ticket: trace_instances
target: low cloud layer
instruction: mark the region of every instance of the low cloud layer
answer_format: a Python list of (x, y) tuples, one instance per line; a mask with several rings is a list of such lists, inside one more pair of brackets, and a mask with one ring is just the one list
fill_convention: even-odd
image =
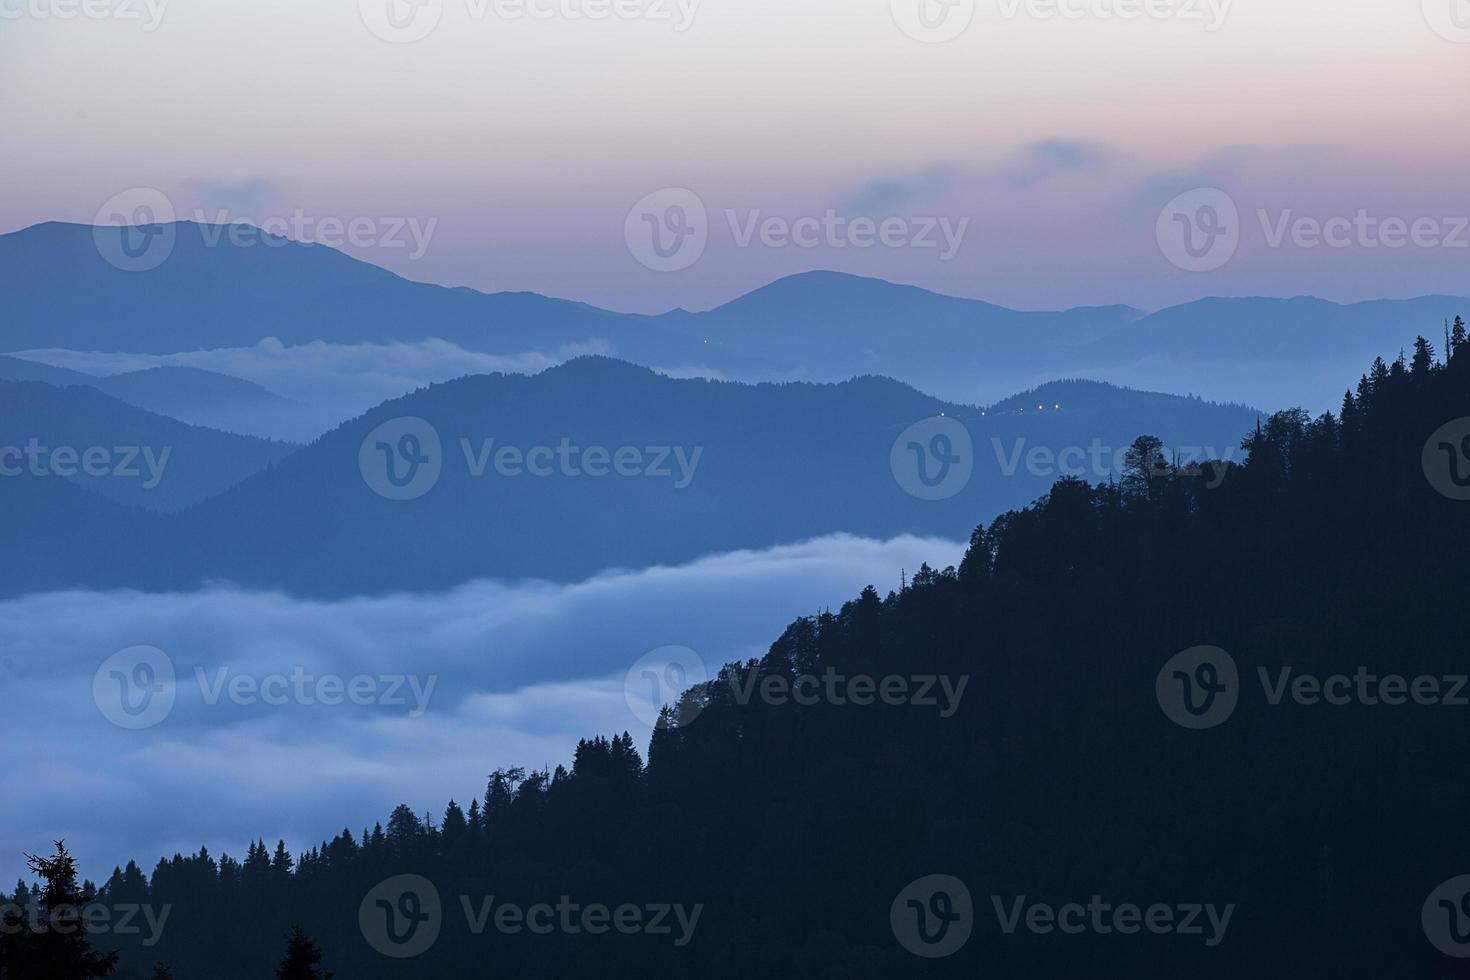
[[(576, 585), (471, 583), (445, 593), (319, 602), (222, 587), (189, 594), (53, 592), (0, 603), (0, 711), (9, 721), (12, 765), (0, 825), (0, 878), (12, 883), (23, 868), (22, 850), (37, 852), (60, 836), (78, 853), (85, 876), (104, 879), (114, 865), (134, 857), (149, 871), (160, 856), (207, 847), (239, 856), (253, 837), (282, 838), (297, 851), (350, 826), (356, 834), (403, 801), (439, 816), (447, 799), (477, 797), (493, 767), (567, 764), (577, 738), (629, 729), (644, 748), (649, 734), (642, 695), (625, 696), (624, 676), (646, 653), (667, 646), (688, 647), (709, 667), (761, 655), (791, 619), (838, 606), (871, 583), (884, 592), (897, 586), (902, 569), (956, 563), (964, 550), (960, 543), (907, 537), (884, 542), (837, 536), (764, 551), (714, 556), (683, 567), (606, 574)], [(117, 652), (137, 645), (161, 650), (174, 677), (171, 708), (155, 723), (132, 731), (116, 723), (148, 722), (120, 714), (112, 668), (134, 680), (137, 657), (99, 669)]]

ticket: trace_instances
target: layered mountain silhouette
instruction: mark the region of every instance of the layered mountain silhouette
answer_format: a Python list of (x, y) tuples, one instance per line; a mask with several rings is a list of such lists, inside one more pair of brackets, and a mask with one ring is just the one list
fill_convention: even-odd
[(887, 375), (952, 400), (976, 403), (1058, 377), (1087, 375), (1163, 391), (1198, 393), (1274, 407), (1290, 404), (1335, 408), (1343, 395), (1328, 378), (1345, 377), (1397, 339), (1466, 310), (1470, 299), (1440, 296), (1343, 304), (1310, 298), (1208, 299), (1147, 314), (1122, 306), (1029, 313), (834, 271), (789, 276), (710, 311), (635, 316), (523, 292), (488, 293), (413, 282), (329, 248), (253, 232), (237, 244), (224, 226), (178, 222), (167, 259), (148, 272), (125, 272), (104, 261), (95, 236), (121, 236), (121, 229), (51, 222), (0, 236), (0, 287), (9, 308), (0, 329), (0, 350), (47, 348), (154, 353), (253, 345), (270, 336), (289, 344), (445, 340), (485, 354), (597, 349), (649, 366), (744, 380), (840, 380), (866, 373)]
[(146, 272), (127, 272), (106, 262), (94, 235), (119, 239), (124, 229), (51, 222), (0, 237), (0, 289), (10, 309), (0, 332), (0, 348), (11, 351), (53, 347), (157, 354), (250, 345), (272, 335), (286, 344), (412, 341), (437, 337), (476, 351), (519, 351), (603, 337), (628, 356), (695, 350), (692, 342), (676, 336), (651, 337), (660, 331), (646, 318), (632, 317), (530, 293), (485, 293), (413, 282), (332, 249), (255, 231), (239, 245), (226, 226), (176, 222), (166, 261)]
[[(1142, 427), (1191, 455), (1226, 456), (1257, 418), (1253, 410), (1090, 384), (1054, 385), (1034, 397), (1053, 398), (1044, 412), (997, 413), (941, 401), (895, 381), (870, 376), (834, 385), (741, 383), (675, 379), (609, 358), (580, 358), (534, 376), (480, 375), (435, 385), (377, 407), (227, 491), (181, 514), (157, 517), (117, 511), (99, 516), (96, 501), (47, 500), (48, 520), (11, 527), (17, 545), (51, 555), (47, 569), (0, 571), (0, 590), (10, 592), (77, 586), (184, 589), (215, 579), (323, 596), (446, 588), (476, 577), (579, 579), (613, 567), (642, 567), (837, 533), (885, 537), (908, 533), (965, 537), (976, 513), (994, 514), (1031, 501), (1066, 472), (1103, 482)], [(900, 437), (914, 423), (944, 415), (964, 426), (974, 473), (943, 500), (919, 499), (914, 476), (893, 464), (916, 465)], [(0, 481), (13, 506), (25, 509), (34, 481)], [(90, 537), (77, 540), (65, 512), (79, 506)], [(33, 397), (60, 400), (86, 390), (36, 387)], [(1073, 393), (1085, 399), (1085, 409), (1067, 405)]]
[[(43, 522), (49, 534), (67, 535), (73, 529), (52, 523), (53, 518), (63, 520), (74, 503), (86, 514), (107, 513), (104, 507), (56, 485), (67, 484), (93, 492), (117, 504), (163, 512), (177, 511), (202, 501), (288, 456), (296, 446), (189, 425), (130, 405), (87, 385), (60, 387), (38, 381), (0, 381), (0, 486), (21, 482), (30, 488), (26, 504), (7, 508), (5, 512), (31, 522), (40, 515), (31, 505), (46, 500), (46, 512), (56, 516)], [(109, 526), (129, 526), (137, 519), (122, 510), (112, 515)]]
[[(97, 952), (118, 949), (127, 970), (167, 959), (183, 977), (265, 978), (292, 924), (309, 932), (338, 976), (472, 976), (489, 961), (504, 976), (885, 978), (898, 977), (1463, 977), (1465, 881), (1460, 839), (1469, 791), (1463, 745), (1469, 518), (1458, 457), (1428, 468), (1420, 450), (1426, 435), (1470, 414), (1470, 343), (1460, 342), (1449, 361), (1376, 362), (1337, 415), (1276, 412), (1249, 436), (1250, 456), (1215, 490), (1174, 469), (1135, 468), (1116, 486), (1060, 480), (1033, 505), (977, 527), (958, 568), (920, 567), (901, 590), (882, 595), (871, 585), (838, 607), (795, 620), (764, 651), (672, 696), (642, 753), (630, 733), (587, 733), (553, 770), (502, 766), (428, 805), (421, 793), (358, 832), (359, 812), (322, 825), (321, 844), (295, 851), (257, 837), (240, 859), (210, 848), (119, 863), (96, 895), (115, 909), (150, 903), (177, 911), (155, 946), (132, 934), (86, 936)], [(492, 932), (448, 911), (453, 896), (519, 910), (559, 895), (611, 906), (648, 897), (705, 909), (682, 943), (641, 935)], [(898, 681), (894, 700), (838, 685), (807, 700), (786, 695), (820, 678)], [(362, 909), (394, 906), (433, 927), (426, 943), (390, 913), (370, 929)], [(906, 695), (921, 677), (955, 683), (953, 700)], [(44, 896), (54, 908), (76, 891), (72, 876), (51, 874)], [(30, 952), (14, 926), (0, 933), (19, 963)], [(6, 899), (21, 907), (37, 891), (22, 882)], [(628, 370), (581, 363), (571, 371)], [(404, 965), (386, 975), (384, 952)]]
[(254, 435), (290, 426), (302, 407), (252, 382), (216, 372), (184, 366), (164, 366), (103, 376), (96, 376), (27, 359), (0, 355), (0, 381), (38, 381), (57, 386), (84, 386), (93, 388), (131, 405), (190, 424)]

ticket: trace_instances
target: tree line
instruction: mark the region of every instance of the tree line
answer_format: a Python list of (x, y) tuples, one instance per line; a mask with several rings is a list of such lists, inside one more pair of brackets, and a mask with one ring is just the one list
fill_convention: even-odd
[[(58, 938), (0, 929), (0, 977), (240, 978), (373, 977), (517, 976), (873, 978), (899, 976), (1266, 976), (1465, 977), (1466, 971), (1427, 942), (1420, 909), (1437, 883), (1470, 870), (1463, 815), (1470, 807), (1470, 769), (1462, 749), (1470, 708), (1449, 704), (1328, 703), (1272, 694), (1275, 678), (1355, 675), (1450, 678), (1470, 671), (1470, 503), (1443, 494), (1425, 472), (1441, 449), (1425, 442), (1448, 421), (1470, 417), (1470, 342), (1458, 317), (1440, 352), (1424, 337), (1393, 361), (1376, 360), (1334, 413), (1274, 412), (1243, 437), (1244, 461), (1209, 463), (1213, 479), (1140, 437), (1121, 481), (1097, 485), (1065, 478), (1032, 505), (977, 527), (958, 568), (922, 568), (897, 592), (869, 588), (839, 608), (793, 621), (762, 658), (730, 665), (665, 708), (643, 758), (628, 732), (579, 741), (570, 768), (495, 770), (480, 795), (428, 815), (402, 804), (372, 828), (345, 829), (299, 855), (257, 840), (241, 859), (206, 851), (117, 868), (101, 886), (77, 885), (68, 854), (32, 861), (42, 885), (18, 884), (12, 907), (151, 903), (173, 909), (156, 945), (121, 936)], [(1227, 940), (1212, 948), (1183, 936), (1076, 934), (999, 928), (996, 909), (1025, 901), (1231, 902), (1237, 908)], [(475, 930), (470, 910), (486, 895), (501, 903), (699, 904), (705, 912), (686, 946), (647, 933)], [(777, 703), (739, 695), (772, 676), (789, 682), (831, 668), (850, 676), (967, 676), (968, 692), (952, 716), (906, 704)], [(975, 935), (953, 956), (922, 960), (897, 942), (889, 920), (894, 899), (910, 881), (940, 872), (967, 883)], [(1227, 651), (1239, 669), (1238, 706), (1218, 728), (1187, 730), (1161, 712), (1155, 680), (1171, 655), (1202, 645)], [(363, 896), (399, 874), (431, 881), (441, 902), (436, 941), (414, 958), (384, 957), (363, 934)]]

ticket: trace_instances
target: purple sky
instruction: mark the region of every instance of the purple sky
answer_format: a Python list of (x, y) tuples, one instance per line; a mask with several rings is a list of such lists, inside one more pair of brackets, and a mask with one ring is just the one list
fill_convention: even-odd
[[(6, 138), (0, 231), (50, 219), (91, 221), (107, 199), (134, 186), (160, 189), (180, 217), (319, 222), (365, 220), (379, 230), (346, 249), (412, 278), (484, 289), (528, 289), (634, 311), (708, 307), (786, 273), (832, 267), (1032, 309), (1117, 302), (1152, 308), (1205, 295), (1313, 293), (1336, 299), (1463, 291), (1470, 233), (1455, 235), (1456, 217), (1470, 214), (1463, 170), (1470, 146), (1461, 109), (1470, 76), (1470, 31), (1458, 29), (1449, 0), (1385, 4), (1363, 0), (1157, 0), (1158, 15), (1123, 19), (1129, 0), (1060, 0), (1001, 0), (951, 8), (964, 30), (941, 44), (914, 39), (913, 0), (627, 0), (629, 16), (593, 19), (569, 0), (524, 0), (541, 16), (517, 15), (519, 0), (428, 0), (424, 37), (409, 44), (384, 39), (388, 0), (303, 5), (282, 0), (97, 0), (112, 16), (60, 18), (68, 0), (0, 0), (0, 84), (27, 94), (0, 107)], [(1211, 272), (1187, 272), (1167, 260), (1155, 232), (1161, 210), (1176, 195), (1202, 186), (1223, 188), (1239, 208), (1238, 250)], [(635, 260), (624, 227), (633, 204), (663, 188), (690, 188), (705, 207), (707, 244), (698, 261), (676, 271), (654, 271)], [(1314, 243), (1292, 223), (1358, 217), (1368, 222), (1433, 220), (1411, 244), (1391, 248), (1355, 229), (1345, 247)], [(930, 219), (964, 229), (955, 249), (915, 247)], [(430, 232), (420, 249), (383, 244), (395, 222), (412, 217)], [(845, 229), (794, 245), (780, 233), (829, 214)], [(897, 220), (887, 243), (866, 246), (852, 219)]]

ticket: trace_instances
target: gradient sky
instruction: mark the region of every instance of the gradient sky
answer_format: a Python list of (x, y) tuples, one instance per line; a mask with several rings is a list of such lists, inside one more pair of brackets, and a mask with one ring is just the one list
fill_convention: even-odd
[[(1100, 17), (1116, 0), (1062, 0), (1084, 17), (1007, 16), (1009, 0), (980, 0), (970, 28), (948, 43), (920, 43), (899, 30), (888, 0), (702, 0), (687, 31), (661, 20), (475, 17), (473, 0), (445, 0), (438, 28), (418, 43), (390, 44), (371, 33), (355, 0), (168, 0), (153, 31), (144, 0), (88, 0), (123, 7), (116, 17), (60, 19), (54, 13), (81, 0), (0, 0), (0, 133), (0, 232), (51, 219), (90, 221), (107, 198), (136, 185), (162, 189), (183, 218), (197, 210), (257, 221), (279, 215), (437, 221), (425, 255), (370, 245), (346, 250), (415, 279), (487, 289), (528, 289), (633, 311), (709, 307), (781, 275), (813, 268), (839, 268), (1030, 309), (1121, 302), (1149, 309), (1206, 295), (1315, 294), (1338, 299), (1464, 292), (1470, 247), (1270, 247), (1256, 211), (1317, 217), (1446, 218), (1470, 214), (1464, 110), (1470, 85), (1470, 46), (1444, 36), (1449, 0), (1234, 0), (1217, 31), (1198, 20)], [(945, 262), (931, 249), (738, 246), (724, 212), (798, 218), (831, 210), (845, 216), (970, 219), (959, 254)], [(1203, 185), (1226, 189), (1243, 214), (1240, 251), (1223, 269), (1188, 273), (1165, 260), (1154, 235), (1159, 210), (1175, 195)], [(665, 186), (696, 190), (711, 214), (709, 249), (693, 267), (663, 274), (642, 267), (625, 247), (624, 219), (636, 201)], [(1175, 10), (1209, 9), (1208, 0), (1154, 0)]]

